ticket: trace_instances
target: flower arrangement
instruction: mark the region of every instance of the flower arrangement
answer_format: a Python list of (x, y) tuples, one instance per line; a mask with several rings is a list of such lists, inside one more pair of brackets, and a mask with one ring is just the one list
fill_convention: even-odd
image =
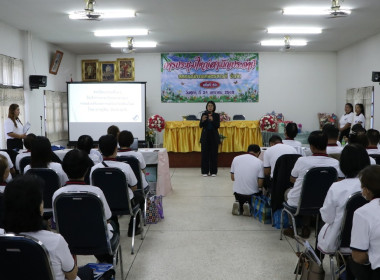
[(146, 131), (145, 137), (146, 135), (146, 141), (148, 142), (155, 143), (156, 136), (156, 132), (152, 129), (148, 128)]
[(220, 143), (221, 142), (225, 141), (223, 140), (227, 138), (225, 135), (222, 134), (219, 134)]
[(226, 121), (230, 121), (231, 118), (230, 117), (227, 113), (223, 112), (221, 112), (219, 113), (220, 119), (221, 122)]
[(319, 125), (320, 123), (320, 129), (322, 129), (325, 124), (331, 124), (337, 126), (338, 122), (338, 118), (333, 112), (332, 114), (326, 113), (318, 113)]
[(159, 115), (152, 115), (148, 120), (148, 126), (149, 128), (157, 131), (160, 132), (165, 128), (165, 121), (163, 117)]
[(264, 115), (260, 120), (260, 127), (262, 131), (266, 131), (275, 132), (277, 129), (277, 122), (276, 117), (270, 114), (266, 114), (268, 115)]

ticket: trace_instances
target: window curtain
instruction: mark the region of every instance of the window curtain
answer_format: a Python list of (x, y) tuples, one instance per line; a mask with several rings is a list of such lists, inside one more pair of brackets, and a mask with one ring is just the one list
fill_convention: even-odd
[(15, 89), (9, 88), (4, 88), (0, 87), (0, 114), (1, 118), (0, 127), (1, 132), (2, 132), (0, 137), (1, 141), (1, 147), (2, 149), (6, 149), (6, 139), (4, 131), (4, 122), (8, 117), (8, 110), (10, 105), (14, 103), (19, 105), (20, 110), (20, 114), (19, 118), (23, 124), (26, 122), (25, 118), (24, 93), (23, 89), (19, 88)]
[(364, 107), (366, 120), (365, 126), (366, 130), (370, 128), (371, 119), (372, 103), (372, 95), (374, 88), (373, 86), (369, 86), (367, 87), (355, 88), (347, 90), (346, 97), (346, 103), (351, 103), (354, 107), (355, 110), (355, 104), (360, 103), (362, 103)]
[(10, 57), (4, 55), (0, 55), (0, 85), (8, 87), (23, 87), (23, 62), (22, 60)]
[(57, 141), (68, 140), (67, 113), (67, 96), (66, 92), (46, 91), (48, 90), (44, 91), (45, 99), (45, 121), (46, 135), (52, 143)]

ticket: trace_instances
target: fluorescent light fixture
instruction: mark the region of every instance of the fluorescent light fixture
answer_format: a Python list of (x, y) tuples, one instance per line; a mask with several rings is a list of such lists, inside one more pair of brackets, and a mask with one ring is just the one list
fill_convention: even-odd
[[(264, 46), (284, 46), (285, 44), (285, 40), (283, 39), (281, 40), (265, 40), (260, 42), (261, 45)], [(307, 45), (307, 41), (303, 40), (290, 40), (290, 46), (305, 46)]]
[[(142, 48), (152, 48), (156, 47), (157, 43), (155, 42), (133, 42), (133, 47)], [(128, 47), (128, 41), (124, 41), (126, 42), (115, 42), (111, 43), (111, 47), (116, 48), (121, 48)]]
[(114, 36), (133, 36), (144, 35), (148, 35), (149, 31), (146, 29), (125, 29), (123, 30), (99, 30), (94, 32), (94, 35), (99, 37)]
[[(132, 10), (127, 10), (107, 11), (100, 11), (96, 10), (95, 12), (96, 14), (100, 14), (100, 18), (104, 19), (107, 18), (129, 18), (134, 17), (136, 16), (136, 12)], [(72, 19), (82, 19), (85, 17), (85, 13), (81, 11), (80, 12), (76, 11), (78, 12), (70, 12), (69, 14), (69, 18)]]
[(322, 29), (320, 28), (309, 28), (285, 27), (275, 27), (271, 28), (268, 28), (267, 30), (269, 34), (318, 34), (322, 33)]
[[(286, 15), (330, 15), (332, 10), (331, 8), (327, 8), (315, 7), (314, 8), (310, 7), (309, 8), (303, 7), (296, 7), (292, 8), (284, 8), (283, 10), (283, 14)], [(351, 10), (349, 9), (340, 9), (338, 10), (349, 14), (351, 14)]]

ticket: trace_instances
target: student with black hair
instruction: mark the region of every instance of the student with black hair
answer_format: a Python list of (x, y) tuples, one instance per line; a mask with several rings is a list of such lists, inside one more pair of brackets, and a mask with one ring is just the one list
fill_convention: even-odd
[(366, 134), (368, 139), (368, 142), (367, 151), (369, 155), (374, 154), (380, 154), (380, 150), (379, 150), (378, 146), (380, 139), (380, 134), (378, 130), (373, 129), (369, 129)]
[(251, 201), (252, 195), (259, 193), (259, 189), (262, 187), (264, 179), (263, 166), (262, 160), (258, 159), (261, 152), (260, 146), (252, 144), (248, 148), (247, 153), (234, 158), (231, 165), (231, 179), (233, 182), (233, 190), (236, 201), (233, 203), (232, 214), (237, 215), (243, 214), (245, 216), (250, 216), (250, 209), (249, 205)]
[[(111, 167), (120, 169), (124, 173), (126, 177), (127, 183), (129, 185), (128, 189), (129, 197), (131, 201), (132, 206), (139, 204), (141, 209), (145, 208), (144, 207), (144, 198), (139, 192), (135, 192), (137, 189), (137, 180), (131, 168), (127, 163), (121, 162), (116, 161), (117, 151), (117, 142), (116, 138), (112, 134), (100, 136), (99, 143), (99, 148), (103, 156), (103, 162), (99, 163), (95, 165), (91, 168), (90, 177), (91, 183), (92, 185), (92, 180), (91, 176), (93, 171), (98, 168)], [(140, 223), (139, 215), (137, 215), (136, 222), (136, 227), (135, 235), (141, 234), (141, 229), (138, 227)], [(131, 237), (132, 236), (133, 222), (133, 217), (130, 220), (128, 231), (128, 236)]]
[(352, 227), (350, 248), (352, 249), (352, 258), (353, 262), (350, 262), (350, 267), (357, 280), (376, 280), (380, 279), (380, 214), (380, 165), (371, 165), (362, 170), (359, 175), (361, 186), (363, 196), (370, 202), (356, 210), (354, 214)]
[(365, 121), (366, 121), (365, 117), (365, 113), (363, 104), (359, 103), (358, 102), (355, 106), (355, 113), (353, 121), (353, 125), (358, 124), (360, 124), (364, 129), (365, 127)]
[(32, 133), (30, 133), (24, 138), (23, 143), (24, 141), (25, 150), (20, 150), (18, 155), (16, 157), (15, 163), (15, 167), (17, 171), (20, 171), (20, 162), (22, 158), (29, 156), (31, 156), (31, 151), (32, 143), (36, 137), (36, 135)]
[(329, 154), (339, 154), (342, 152), (343, 148), (338, 140), (339, 134), (339, 129), (334, 126), (335, 125), (329, 124), (327, 124), (323, 126), (322, 131), (327, 137), (328, 139), (328, 143), (326, 149), (326, 153)]
[(370, 164), (369, 158), (364, 147), (355, 144), (345, 146), (341, 154), (339, 166), (342, 172), (345, 176), (345, 179), (332, 184), (326, 196), (323, 206), (320, 210), (321, 216), (325, 224), (320, 231), (318, 237), (318, 249), (325, 254), (334, 253), (337, 248), (337, 240), (339, 236), (340, 229), (346, 203), (350, 195), (361, 190), (358, 175), (360, 171)]
[(64, 172), (60, 163), (54, 162), (52, 160), (53, 156), (53, 152), (51, 148), (51, 144), (48, 138), (41, 136), (37, 136), (32, 142), (31, 159), (31, 163), (24, 168), (24, 175), (30, 168), (47, 168), (52, 169), (58, 174), (60, 181), (62, 187), (69, 180), (65, 172)]
[(94, 143), (93, 138), (89, 135), (82, 135), (78, 138), (77, 143), (77, 148), (86, 152), (91, 160), (92, 160), (94, 164), (96, 164), (100, 162), (102, 162), (103, 159), (101, 154), (98, 150), (94, 149)]
[(6, 185), (7, 185), (7, 183), (6, 181), (10, 173), (8, 162), (7, 158), (0, 154), (0, 192), (3, 193)]
[(107, 130), (107, 134), (109, 134), (113, 135), (116, 139), (118, 142), (118, 136), (120, 132), (119, 126), (118, 128), (116, 125), (112, 125), (110, 126), (109, 126)]
[(218, 168), (218, 148), (220, 143), (220, 139), (218, 130), (220, 126), (220, 118), (219, 114), (215, 112), (216, 108), (215, 102), (209, 100), (206, 105), (206, 110), (202, 114), (199, 125), (202, 129), (200, 141), (201, 145), (201, 170), (202, 176), (206, 177), (210, 175), (214, 178), (217, 174)]
[(350, 103), (346, 103), (345, 106), (345, 114), (343, 114), (339, 121), (339, 133), (340, 131), (339, 137), (339, 141), (342, 142), (343, 137), (348, 137), (348, 135), (350, 131), (354, 116), (353, 109), (353, 105)]
[(71, 280), (77, 279), (77, 275), (83, 280), (87, 279), (78, 274), (78, 269), (68, 247), (67, 243), (61, 235), (44, 229), (42, 214), (43, 214), (43, 205), (42, 190), (44, 183), (41, 179), (36, 176), (30, 175), (24, 175), (16, 178), (7, 185), (4, 194), (4, 228), (7, 233), (23, 234), (35, 238), (43, 243), (49, 253), (52, 269), (56, 280), (62, 280), (66, 279)]

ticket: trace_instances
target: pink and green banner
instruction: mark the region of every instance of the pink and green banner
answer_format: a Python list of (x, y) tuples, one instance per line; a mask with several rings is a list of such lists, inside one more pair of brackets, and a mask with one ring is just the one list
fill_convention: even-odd
[(183, 103), (204, 102), (210, 100), (217, 102), (259, 102), (259, 57), (258, 53), (165, 53), (161, 55), (161, 101), (165, 103)]

